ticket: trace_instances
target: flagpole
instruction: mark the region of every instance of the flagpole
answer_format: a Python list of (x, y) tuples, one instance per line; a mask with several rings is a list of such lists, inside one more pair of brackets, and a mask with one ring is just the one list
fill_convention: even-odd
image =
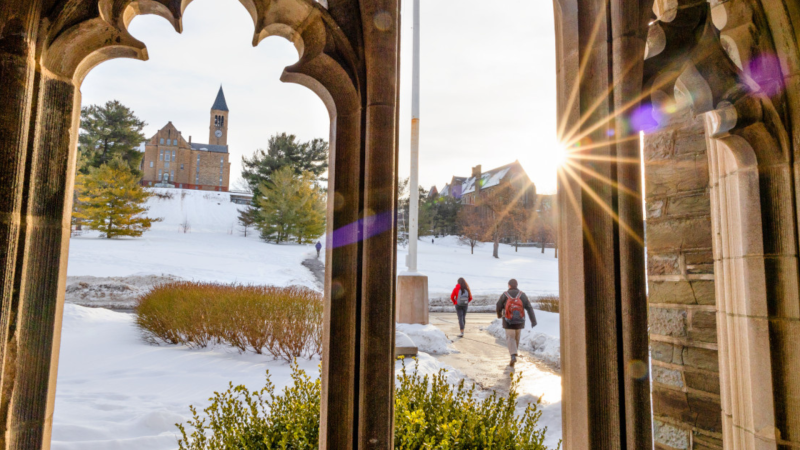
[(417, 272), (417, 244), (419, 232), (419, 144), (420, 119), (419, 102), (420, 78), (420, 0), (413, 0), (413, 25), (412, 93), (412, 110), (410, 162), (410, 177), (409, 182), (410, 196), (409, 219), (409, 251), (406, 265), (409, 272)]

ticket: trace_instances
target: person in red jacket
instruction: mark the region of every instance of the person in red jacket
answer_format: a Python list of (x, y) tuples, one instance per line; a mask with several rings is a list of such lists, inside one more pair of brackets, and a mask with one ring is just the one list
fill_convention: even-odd
[(460, 329), (460, 337), (464, 337), (465, 320), (469, 302), (473, 301), (470, 288), (464, 278), (459, 278), (458, 282), (451, 295), (451, 300), (455, 306), (458, 318)]

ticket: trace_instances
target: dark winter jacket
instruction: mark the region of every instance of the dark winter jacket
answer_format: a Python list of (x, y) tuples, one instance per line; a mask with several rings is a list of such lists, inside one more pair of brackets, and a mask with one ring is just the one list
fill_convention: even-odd
[[(507, 323), (505, 316), (505, 307), (508, 297), (503, 293), (496, 305), (497, 318), (503, 318), (503, 329), (524, 329), (524, 324), (512, 325)], [(537, 324), (533, 308), (524, 292), (522, 292), (520, 298), (524, 308), (528, 315), (532, 327), (535, 327)], [(520, 292), (517, 288), (507, 291), (513, 298)]]
[[(460, 293), (461, 286), (458, 283), (451, 294), (451, 300), (456, 307), (458, 305), (457, 300)], [(467, 301), (471, 302), (473, 299), (471, 293), (469, 293), (469, 300)]]

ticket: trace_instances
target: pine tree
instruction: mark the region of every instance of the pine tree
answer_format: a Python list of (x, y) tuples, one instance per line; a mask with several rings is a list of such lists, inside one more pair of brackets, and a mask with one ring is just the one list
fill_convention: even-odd
[(296, 176), (300, 176), (307, 171), (317, 178), (328, 169), (328, 143), (323, 139), (316, 139), (306, 142), (299, 142), (295, 135), (288, 135), (282, 132), (269, 138), (267, 151), (258, 148), (251, 158), (243, 157), (243, 167), (242, 176), (254, 193), (254, 204), (256, 204), (259, 196), (258, 189), (263, 183), (271, 181), (273, 174), (284, 167), (290, 167)]
[(257, 224), (261, 232), (262, 239), (279, 243), (294, 239), (297, 243), (308, 243), (318, 238), (324, 233), (325, 225), (325, 202), (324, 195), (315, 182), (313, 174), (306, 172), (300, 175), (296, 175), (291, 167), (283, 167), (272, 174), (270, 182), (262, 182), (258, 189), (260, 196), (255, 200), (258, 208), (257, 217)]
[(129, 171), (127, 167), (115, 164), (109, 164), (95, 169), (91, 169), (88, 175), (79, 174), (80, 180), (77, 184), (82, 188), (77, 196), (82, 208), (74, 213), (81, 222), (90, 228), (100, 231), (108, 239), (121, 236), (139, 237), (150, 228), (152, 223), (161, 220), (144, 217), (147, 210), (143, 203), (153, 195), (138, 184), (138, 177)]
[(142, 131), (146, 123), (138, 119), (131, 109), (114, 100), (107, 102), (104, 106), (92, 105), (81, 109), (81, 128), (79, 138), (79, 149), (81, 160), (80, 173), (88, 174), (90, 168), (98, 168), (113, 161), (123, 162), (135, 175), (140, 176), (139, 168), (143, 154), (138, 148), (146, 139)]
[(258, 218), (256, 209), (250, 206), (248, 206), (243, 209), (239, 210), (238, 218), (238, 222), (241, 227), (241, 231), (246, 238), (251, 227), (255, 226)]

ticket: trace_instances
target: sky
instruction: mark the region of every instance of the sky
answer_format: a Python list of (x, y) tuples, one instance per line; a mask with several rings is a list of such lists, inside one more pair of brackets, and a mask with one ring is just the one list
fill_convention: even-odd
[[(518, 160), (542, 193), (554, 192), (559, 151), (556, 134), (555, 44), (552, 3), (548, 0), (501, 0), (502, 7), (487, 8), (485, 0), (421, 0), (421, 87), (420, 184), (426, 188), (435, 185), (440, 189), (453, 176), (470, 176), (472, 167), (480, 164), (484, 171)], [(185, 137), (192, 136), (194, 142), (208, 142), (209, 110), (222, 84), (230, 111), (228, 142), (232, 165), (232, 189), (240, 186), (241, 158), (267, 146), (268, 137), (281, 131), (296, 135), (300, 140), (329, 137), (329, 117), (321, 100), (307, 88), (278, 80), (284, 67), (295, 63), (299, 57), (293, 45), (281, 37), (271, 37), (252, 48), (253, 21), (238, 0), (194, 0), (185, 12), (183, 33), (178, 35), (167, 21), (157, 16), (138, 16), (130, 25), (130, 33), (148, 46), (149, 62), (119, 58), (102, 64), (91, 71), (81, 87), (83, 105), (100, 104), (116, 99), (133, 109), (137, 116), (146, 122), (145, 133), (148, 138), (171, 120)], [(400, 137), (400, 176), (408, 177), (411, 111), (412, 0), (405, 0), (402, 13)]]

